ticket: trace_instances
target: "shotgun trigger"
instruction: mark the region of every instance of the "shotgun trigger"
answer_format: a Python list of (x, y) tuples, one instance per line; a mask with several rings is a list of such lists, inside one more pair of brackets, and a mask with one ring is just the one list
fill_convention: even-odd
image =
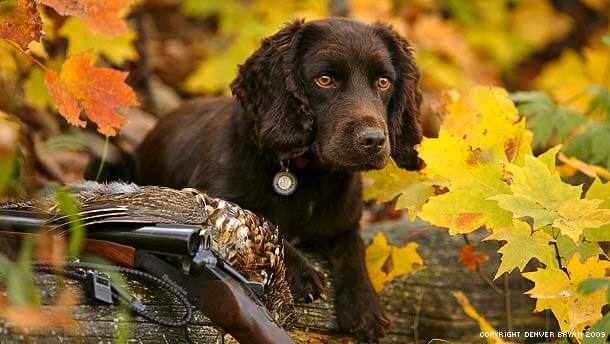
[(207, 226), (201, 230), (199, 234), (201, 238), (201, 249), (208, 250), (212, 248), (212, 236), (211, 232), (212, 228), (209, 226)]

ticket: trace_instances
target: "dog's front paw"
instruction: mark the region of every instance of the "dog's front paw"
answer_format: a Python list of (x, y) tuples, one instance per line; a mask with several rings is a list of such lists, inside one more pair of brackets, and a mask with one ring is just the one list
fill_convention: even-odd
[(376, 341), (379, 338), (384, 336), (391, 322), (388, 317), (384, 307), (378, 295), (373, 291), (359, 291), (355, 288), (345, 291), (338, 291), (336, 303), (338, 325), (342, 331), (353, 334), (358, 340), (366, 342)]
[(286, 271), (289, 283), (291, 287), (292, 293), (295, 300), (310, 302), (321, 297), (323, 295), (326, 283), (326, 279), (324, 274), (316, 270), (312, 264), (306, 261), (303, 261), (296, 264), (292, 264), (288, 266)]

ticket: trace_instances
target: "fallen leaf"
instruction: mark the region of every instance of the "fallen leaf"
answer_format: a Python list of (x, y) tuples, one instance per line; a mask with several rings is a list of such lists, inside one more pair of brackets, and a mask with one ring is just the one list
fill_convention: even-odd
[(52, 70), (46, 72), (45, 81), (50, 92), (55, 98), (59, 113), (67, 119), (71, 124), (83, 127), (87, 123), (79, 118), (81, 110), (85, 111), (89, 119), (98, 125), (98, 132), (110, 136), (116, 135), (126, 119), (119, 115), (114, 108), (119, 107), (131, 107), (139, 105), (135, 92), (129, 86), (124, 83), (127, 73), (107, 68), (96, 68), (91, 65), (91, 56), (86, 53), (71, 57), (65, 61), (59, 74)]
[(366, 248), (366, 264), (370, 279), (376, 291), (380, 292), (386, 283), (391, 281), (396, 277), (422, 269), (424, 264), (423, 259), (416, 253), (417, 243), (412, 242), (402, 247), (398, 247), (389, 245), (383, 233), (377, 233), (371, 244)]

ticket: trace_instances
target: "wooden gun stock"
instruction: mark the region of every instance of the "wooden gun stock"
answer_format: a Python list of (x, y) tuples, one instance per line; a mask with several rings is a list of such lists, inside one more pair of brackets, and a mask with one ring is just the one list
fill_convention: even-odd
[(237, 281), (222, 271), (212, 271), (208, 269), (204, 270), (200, 276), (196, 277), (183, 275), (176, 270), (171, 270), (167, 268), (168, 263), (159, 258), (146, 253), (136, 252), (136, 267), (157, 275), (164, 275), (185, 289), (189, 300), (213, 322), (229, 332), (235, 339), (244, 344), (253, 344), (294, 343), (287, 333), (276, 324), (268, 310), (261, 304), (257, 304)]
[[(83, 248), (83, 252), (100, 257), (104, 258), (111, 262), (120, 266), (131, 268), (135, 267), (135, 255), (136, 249), (130, 246), (116, 243), (110, 241), (94, 239), (86, 239)], [(7, 238), (13, 240), (20, 240), (28, 236), (35, 236), (38, 234), (7, 231), (2, 231), (0, 228), (0, 237)]]

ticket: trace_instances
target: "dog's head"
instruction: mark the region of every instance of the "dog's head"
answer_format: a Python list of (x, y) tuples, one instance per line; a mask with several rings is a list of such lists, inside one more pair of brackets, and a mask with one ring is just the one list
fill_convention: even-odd
[(390, 27), (383, 25), (369, 25), (346, 19), (333, 18), (310, 22), (294, 21), (274, 35), (263, 40), (262, 45), (240, 68), (238, 76), (232, 85), (233, 93), (254, 121), (254, 138), (262, 151), (272, 154), (278, 160), (292, 159), (308, 151), (322, 167), (338, 170), (363, 170), (383, 168), (390, 154), (401, 168), (418, 169), (419, 161), (414, 146), (421, 141), (421, 130), (418, 119), (421, 94), (418, 88), (419, 75), (408, 42)]

